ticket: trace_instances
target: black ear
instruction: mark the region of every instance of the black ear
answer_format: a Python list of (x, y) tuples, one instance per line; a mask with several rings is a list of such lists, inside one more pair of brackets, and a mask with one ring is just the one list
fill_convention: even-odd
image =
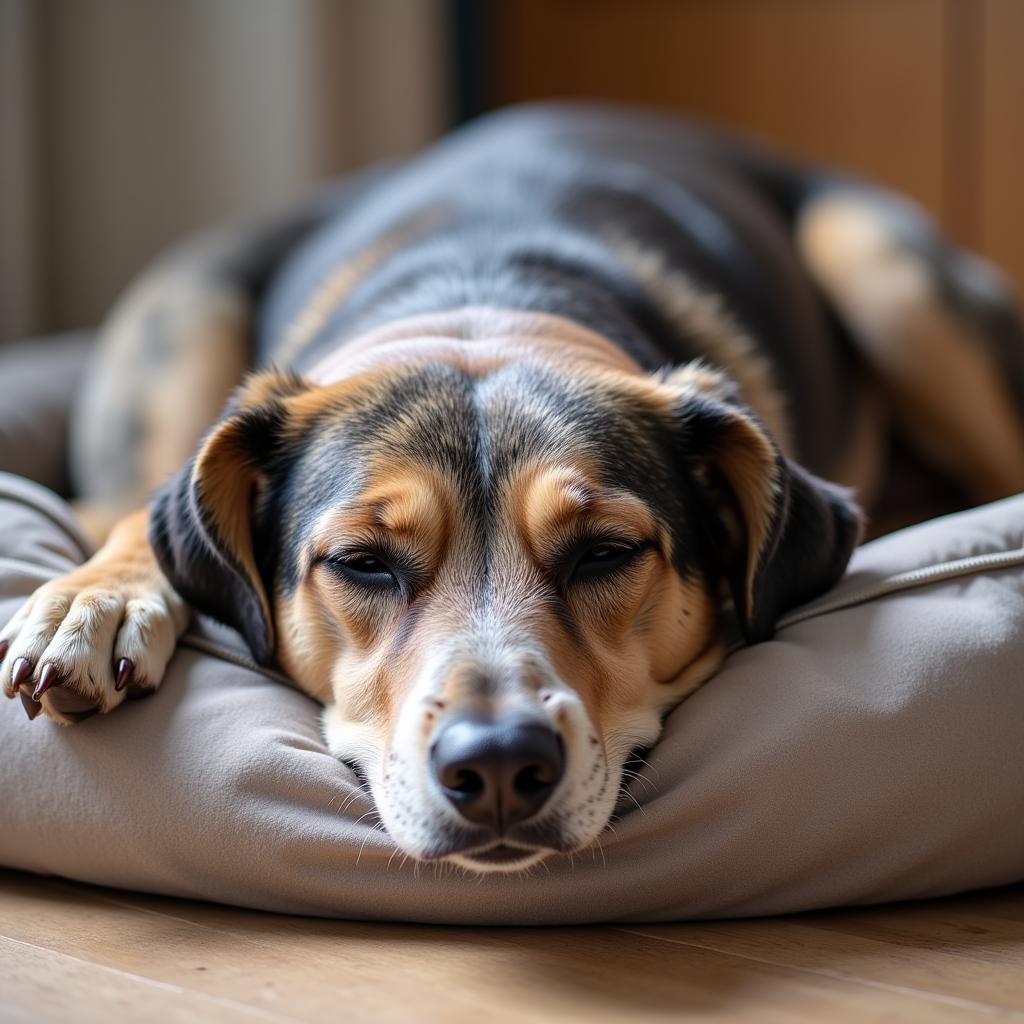
[(729, 570), (729, 581), (740, 626), (747, 644), (769, 639), (774, 635), (776, 623), (787, 610), (808, 601), (829, 589), (842, 577), (850, 558), (862, 535), (862, 516), (847, 490), (822, 480), (780, 455), (776, 464), (778, 491), (767, 540), (755, 559), (756, 567), (750, 572), (739, 559)]
[(270, 467), (276, 458), (287, 423), (287, 412), (283, 399), (304, 386), (295, 379), (274, 373), (260, 375), (239, 391), (229, 405), (225, 418), (207, 435), (193, 459), (155, 495), (151, 505), (150, 541), (163, 571), (179, 594), (198, 610), (240, 631), (257, 661), (264, 665), (272, 660), (275, 644), (272, 612), (253, 543), (253, 507), (267, 484)]
[(770, 639), (782, 613), (826, 591), (841, 577), (862, 533), (862, 516), (847, 490), (819, 479), (784, 456), (751, 411), (738, 401), (734, 387), (720, 377), (715, 387), (707, 388), (708, 371), (702, 369), (700, 387), (683, 387), (677, 391), (677, 415), (682, 419), (686, 457), (706, 498), (707, 513), (717, 519), (708, 533), (719, 549), (717, 561), (730, 588), (740, 628), (748, 644)]

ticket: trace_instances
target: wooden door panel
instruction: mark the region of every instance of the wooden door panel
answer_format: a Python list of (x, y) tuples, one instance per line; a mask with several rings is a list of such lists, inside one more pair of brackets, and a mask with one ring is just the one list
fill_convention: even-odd
[(977, 175), (978, 205), (978, 247), (1015, 278), (1019, 288), (1024, 292), (1024, 59), (1021, 52), (1024, 41), (1024, 4), (1019, 0), (985, 0), (981, 6), (980, 129), (976, 134), (979, 151), (979, 166)]
[(770, 140), (800, 155), (854, 169), (909, 193), (941, 213), (944, 194), (944, 62), (946, 58), (942, 0), (630, 0), (513, 0), (499, 7), (494, 28), (498, 58), (494, 78), (495, 96), (500, 103), (550, 96), (587, 96), (651, 103), (713, 119)]

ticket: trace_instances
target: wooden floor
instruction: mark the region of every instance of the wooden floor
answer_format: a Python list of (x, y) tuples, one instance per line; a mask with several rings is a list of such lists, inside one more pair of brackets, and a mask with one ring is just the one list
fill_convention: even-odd
[(826, 1022), (1024, 1020), (1024, 886), (925, 903), (752, 921), (681, 925), (548, 929), (462, 929), (363, 924), (277, 916), (0, 872), (0, 1018), (4, 1021), (379, 1021), (484, 1024), (549, 1020), (563, 1022), (678, 1020)]

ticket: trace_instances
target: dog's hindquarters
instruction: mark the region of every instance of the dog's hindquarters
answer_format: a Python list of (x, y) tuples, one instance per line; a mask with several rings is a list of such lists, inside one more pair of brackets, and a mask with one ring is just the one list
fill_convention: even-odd
[(93, 356), (72, 412), (70, 439), (70, 469), (80, 517), (89, 532), (100, 538), (120, 514), (144, 504), (149, 493), (186, 459), (245, 370), (250, 311), (246, 290), (220, 270), (226, 243), (221, 236), (201, 239), (164, 258), (144, 273), (120, 300), (99, 331)]
[(789, 226), (798, 259), (863, 361), (865, 372), (847, 458), (833, 476), (854, 486), (867, 506), (879, 486), (887, 429), (893, 425), (924, 460), (961, 485), (975, 502), (988, 501), (1024, 490), (1024, 322), (1012, 285), (994, 266), (950, 242), (923, 209), (900, 194), (829, 170), (791, 162), (744, 140), (722, 135), (718, 140), (724, 155)]
[(866, 185), (834, 182), (811, 189), (793, 224), (796, 244), (807, 271), (848, 328), (852, 340), (881, 384), (893, 422), (925, 459), (963, 485), (975, 501), (988, 501), (1024, 490), (1024, 328), (1010, 287), (996, 269), (945, 240), (923, 212), (905, 198)]
[(70, 469), (78, 514), (88, 532), (100, 541), (122, 515), (145, 504), (150, 494), (186, 462), (253, 361), (252, 340), (257, 304), (279, 264), (309, 232), (357, 198), (376, 176), (368, 172), (315, 194), (310, 201), (266, 222), (212, 230), (175, 248), (144, 271), (119, 300), (98, 332), (95, 348), (70, 419)]

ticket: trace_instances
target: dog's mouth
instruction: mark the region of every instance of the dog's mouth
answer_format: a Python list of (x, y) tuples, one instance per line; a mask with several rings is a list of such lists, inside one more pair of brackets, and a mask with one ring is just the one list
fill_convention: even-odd
[(483, 871), (512, 871), (526, 867), (536, 862), (551, 851), (533, 846), (524, 846), (503, 841), (499, 841), (488, 846), (460, 852), (450, 856), (460, 865)]

